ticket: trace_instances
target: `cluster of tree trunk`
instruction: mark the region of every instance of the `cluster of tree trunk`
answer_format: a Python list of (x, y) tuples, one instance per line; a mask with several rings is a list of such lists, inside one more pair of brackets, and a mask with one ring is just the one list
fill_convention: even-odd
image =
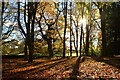
[[(25, 34), (25, 32), (21, 24), (20, 19), (20, 2), (18, 2), (18, 17), (17, 21), (18, 19), (18, 24), (20, 29), (24, 35), (25, 37), (25, 57), (27, 60), (27, 54), (28, 56), (27, 50), (29, 50), (29, 55), (28, 62), (33, 62), (33, 58), (34, 48), (34, 28), (35, 24), (33, 23), (35, 23), (36, 13), (38, 3), (37, 2), (33, 3), (28, 2), (28, 6), (27, 6), (26, 5), (26, 1), (25, 3), (24, 18), (25, 26), (27, 30)], [(26, 20), (26, 9), (28, 11), (28, 18), (26, 22)], [(25, 8), (27, 7), (28, 8), (27, 9)]]

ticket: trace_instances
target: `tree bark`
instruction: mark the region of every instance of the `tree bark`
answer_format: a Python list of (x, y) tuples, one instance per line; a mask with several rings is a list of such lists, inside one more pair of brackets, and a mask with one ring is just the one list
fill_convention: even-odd
[(73, 32), (73, 28), (72, 30), (72, 34), (74, 39), (74, 45), (76, 53), (77, 55), (78, 51), (77, 48), (75, 44), (75, 36)]
[(81, 30), (80, 41), (80, 56), (81, 58), (81, 54), (82, 44), (82, 37), (83, 29), (83, 25), (82, 23)]
[[(80, 56), (81, 58), (81, 54), (82, 44), (82, 40), (83, 28), (83, 22), (81, 26), (81, 30), (80, 41)], [(82, 18), (83, 20), (84, 10), (84, 4), (82, 4)]]
[(29, 53), (29, 57), (28, 62), (32, 62), (33, 60), (32, 56), (31, 53), (32, 55), (31, 50), (31, 42), (30, 29), (30, 20), (31, 18), (30, 17), (32, 16), (30, 12), (30, 8), (31, 4), (32, 3), (28, 2), (28, 19), (27, 32), (27, 37), (28, 41), (27, 45), (28, 43)]
[(48, 42), (48, 49), (50, 59), (52, 56), (53, 58), (53, 54), (52, 43), (52, 39), (49, 39)]
[(27, 39), (25, 39), (25, 43), (24, 52), (24, 57), (25, 59), (23, 60), (27, 60), (27, 54), (28, 56), (27, 51)]
[[(25, 38), (25, 43), (24, 52), (25, 54), (24, 55), (25, 59), (23, 60), (28, 60), (27, 55), (28, 55), (28, 51), (26, 50), (28, 50), (27, 46), (28, 46), (27, 42), (28, 44), (27, 35)], [(27, 28), (26, 17), (26, 3), (25, 1), (25, 5), (24, 14), (24, 19), (25, 25)], [(26, 32), (26, 34), (27, 34), (27, 33)]]
[(66, 47), (65, 49), (66, 45), (65, 42), (66, 34), (67, 22), (67, 2), (64, 3), (65, 9), (65, 13), (64, 17), (65, 19), (65, 23), (64, 34), (63, 47), (63, 58), (65, 58), (65, 53)]
[(78, 19), (77, 21), (76, 32), (76, 56), (78, 56)]
[(71, 31), (72, 23), (72, 15), (71, 17), (72, 13), (72, 9), (71, 5), (72, 7), (72, 2), (70, 2), (70, 9), (71, 7), (70, 12), (70, 56), (72, 56), (72, 39), (71, 41), (72, 31), (71, 33), (72, 29)]
[(29, 42), (30, 42), (29, 45), (30, 43), (29, 48), (29, 62), (33, 62), (33, 58), (34, 48), (34, 25), (36, 16), (36, 12), (38, 3), (36, 1), (35, 4), (32, 5), (35, 5), (35, 9), (34, 7), (33, 12), (32, 16), (33, 16), (31, 28), (30, 38), (31, 38)]
[(101, 26), (102, 38), (102, 51), (101, 56), (106, 56), (106, 34), (105, 30), (106, 32), (105, 27), (105, 14), (104, 7), (99, 9), (101, 17)]
[[(51, 34), (52, 36), (51, 32), (48, 32), (50, 37), (49, 38), (47, 41), (48, 43), (48, 49), (50, 59), (52, 56), (53, 58), (53, 52), (52, 45), (52, 41)], [(51, 26), (48, 26), (48, 31), (51, 31)]]
[(85, 47), (84, 36), (84, 31), (83, 33), (83, 41), (84, 49), (83, 54), (85, 57)]
[(86, 28), (86, 48), (85, 53), (86, 51), (86, 56), (88, 56), (89, 52), (89, 25), (87, 25)]
[(4, 7), (4, 2), (2, 2), (2, 12), (1, 19), (0, 32), (0, 42), (2, 41), (1, 34), (2, 36), (3, 24), (3, 19)]

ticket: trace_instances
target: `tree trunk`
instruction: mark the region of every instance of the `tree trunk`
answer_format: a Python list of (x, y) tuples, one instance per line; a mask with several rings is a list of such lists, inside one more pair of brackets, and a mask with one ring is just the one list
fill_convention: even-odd
[(82, 44), (82, 37), (83, 29), (83, 25), (82, 23), (81, 30), (80, 41), (80, 56), (81, 58), (81, 54)]
[(72, 2), (70, 2), (70, 9), (71, 7), (70, 12), (70, 56), (72, 56), (72, 39), (71, 41), (72, 31), (71, 33), (72, 29), (71, 31), (72, 23), (72, 15), (71, 17), (72, 13), (72, 9), (71, 5), (72, 7)]
[(84, 36), (84, 31), (83, 33), (83, 43), (84, 47), (83, 54), (85, 57), (85, 47)]
[[(30, 40), (29, 41), (29, 62), (33, 62), (33, 58), (34, 48), (34, 26), (36, 14), (37, 7), (38, 3), (36, 1), (35, 4), (32, 4), (36, 6), (35, 7), (33, 10), (34, 10), (32, 15), (33, 17), (32, 21), (31, 30), (30, 29), (31, 32), (29, 36)], [(29, 8), (29, 10), (30, 10), (30, 9)]]
[(51, 34), (52, 36), (51, 30), (51, 26), (49, 24), (48, 29), (49, 33), (48, 31), (49, 35), (49, 39), (47, 40), (48, 46), (48, 50), (50, 59), (52, 56), (53, 58), (53, 54), (52, 43), (52, 39)]
[(86, 29), (86, 50), (85, 53), (86, 51), (86, 56), (88, 56), (89, 52), (89, 26), (87, 24)]
[[(83, 28), (83, 22), (81, 26), (81, 30), (80, 41), (80, 56), (81, 58), (81, 54), (82, 44), (82, 40)], [(84, 4), (82, 4), (82, 18), (83, 20), (84, 10)]]
[[(104, 8), (99, 9), (100, 10), (100, 15), (101, 15), (101, 32), (102, 32), (102, 53), (101, 53), (101, 56), (106, 56), (106, 32), (105, 32), (105, 12), (104, 12)], [(103, 9), (103, 10), (102, 10)]]
[(52, 43), (52, 39), (49, 39), (48, 42), (48, 49), (50, 59), (52, 56), (53, 58), (53, 54)]
[(4, 7), (4, 2), (2, 2), (2, 12), (1, 19), (0, 32), (0, 43), (2, 39), (1, 38), (3, 27), (3, 19)]
[(27, 32), (28, 45), (29, 51), (29, 57), (28, 62), (32, 62), (33, 61), (31, 49), (31, 41), (30, 28), (30, 20), (31, 18), (30, 17), (32, 16), (30, 12), (30, 8), (31, 4), (32, 3), (28, 2), (28, 19)]
[(73, 32), (73, 28), (72, 30), (72, 34), (74, 39), (73, 43), (74, 41), (74, 45), (76, 53), (77, 55), (78, 51), (77, 48), (75, 44), (75, 36)]
[(27, 49), (27, 39), (25, 39), (25, 43), (24, 52), (24, 60), (27, 60), (27, 54), (28, 56)]
[(78, 56), (78, 19), (77, 21), (76, 32), (76, 56)]
[[(2, 5), (0, 7), (2, 6), (2, 12), (1, 16), (0, 29), (0, 54), (1, 56), (0, 57), (2, 57), (2, 37), (1, 39), (2, 35), (3, 25), (3, 19), (4, 7), (4, 2), (2, 2)], [(2, 61), (2, 58), (0, 58), (0, 61)], [(1, 66), (3, 64), (1, 63), (0, 63)], [(1, 12), (1, 11), (0, 10), (0, 12)]]
[(29, 46), (28, 44), (29, 50), (29, 58), (28, 62), (33, 62), (33, 53), (32, 49), (33, 51), (32, 44), (32, 40), (30, 38), (29, 42)]
[(65, 58), (65, 49), (66, 51), (65, 46), (66, 46), (65, 41), (66, 34), (67, 22), (67, 2), (64, 3), (65, 9), (65, 13), (64, 17), (65, 19), (65, 23), (64, 34), (63, 47), (63, 58)]

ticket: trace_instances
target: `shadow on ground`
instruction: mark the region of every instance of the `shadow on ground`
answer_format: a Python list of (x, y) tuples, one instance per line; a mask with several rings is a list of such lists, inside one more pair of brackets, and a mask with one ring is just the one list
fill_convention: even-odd
[[(31, 69), (21, 71), (15, 72), (11, 72), (7, 73), (6, 71), (3, 71), (3, 78), (7, 78), (10, 79), (14, 77), (15, 78), (21, 78), (25, 76), (19, 74), (28, 74), (28, 73), (33, 75), (34, 74), (38, 72), (44, 72), (42, 71), (47, 70), (55, 66), (55, 65), (59, 65), (58, 64), (69, 60), (75, 58), (73, 57), (71, 58), (59, 59), (49, 61), (44, 62), (46, 63), (43, 62), (44, 65), (40, 66), (42, 64), (38, 62), (39, 63), (33, 63), (33, 66), (37, 65), (38, 67)], [(49, 64), (45, 64), (48, 63), (51, 62), (51, 63)], [(11, 75), (16, 75), (12, 77)], [(52, 61), (54, 62), (54, 63), (53, 64)], [(53, 61), (57, 61), (55, 62)], [(23, 64), (23, 66), (24, 66), (24, 65)], [(11, 76), (11, 77), (10, 78), (10, 76)]]
[[(13, 66), (15, 66), (14, 69), (6, 68), (8, 69), (3, 70), (3, 73), (7, 71), (8, 70), (14, 70), (15, 69), (28, 67), (32, 66), (36, 66), (42, 64), (46, 64), (50, 62), (58, 61), (63, 59), (64, 58), (61, 58), (57, 59), (50, 60), (42, 61), (38, 61), (40, 62), (36, 61), (35, 61), (32, 63), (24, 62), (26, 63), (18, 63), (15, 65)], [(7, 61), (3, 62), (5, 61), (2, 62), (7, 64), (8, 62), (8, 64), (15, 63), (17, 62), (14, 61), (10, 62), (10, 61), (5, 62)], [(12, 66), (7, 66), (10, 67)], [(69, 59), (68, 57), (67, 59)]]
[(86, 57), (83, 57), (79, 56), (74, 66), (73, 65), (73, 70), (70, 76), (70, 78), (76, 80), (77, 79), (77, 75), (83, 74), (79, 72), (79, 67), (80, 63), (84, 62), (85, 58)]

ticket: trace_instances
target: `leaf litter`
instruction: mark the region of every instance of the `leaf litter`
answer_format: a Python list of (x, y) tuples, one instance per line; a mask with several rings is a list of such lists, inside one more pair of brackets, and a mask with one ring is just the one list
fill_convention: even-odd
[[(55, 79), (60, 78), (60, 79), (63, 78), (72, 78), (71, 74), (76, 74), (74, 73), (73, 72), (73, 66), (75, 65), (77, 58), (77, 57), (74, 58), (70, 58), (66, 60), (65, 59), (49, 62), (47, 64), (47, 62), (40, 64), (34, 66), (33, 64), (30, 69), (32, 69), (34, 70), (26, 71), (28, 70), (26, 70), (28, 66), (26, 67), (25, 67), (25, 71), (23, 71), (24, 69), (22, 71), (24, 72), (18, 72), (16, 71), (21, 71), (19, 67), (15, 67), (15, 68), (14, 70), (12, 65), (11, 68), (12, 66), (12, 73), (11, 70), (7, 70), (7, 71), (3, 73), (3, 79), (17, 78), (30, 79), (34, 79), (51, 78), (57, 78)], [(117, 68), (106, 63), (102, 62), (95, 61), (94, 59), (90, 58), (86, 58), (84, 62), (80, 63), (79, 64), (79, 74), (76, 75), (77, 79), (88, 78), (92, 79), (99, 78), (111, 78), (120, 79), (120, 69)], [(8, 65), (6, 66), (5, 64), (3, 65), (6, 70), (8, 66)], [(37, 69), (33, 69), (35, 66), (38, 66)], [(13, 63), (9, 63), (9, 67), (10, 69), (10, 64), (11, 64)], [(4, 69), (3, 70), (4, 72)]]

